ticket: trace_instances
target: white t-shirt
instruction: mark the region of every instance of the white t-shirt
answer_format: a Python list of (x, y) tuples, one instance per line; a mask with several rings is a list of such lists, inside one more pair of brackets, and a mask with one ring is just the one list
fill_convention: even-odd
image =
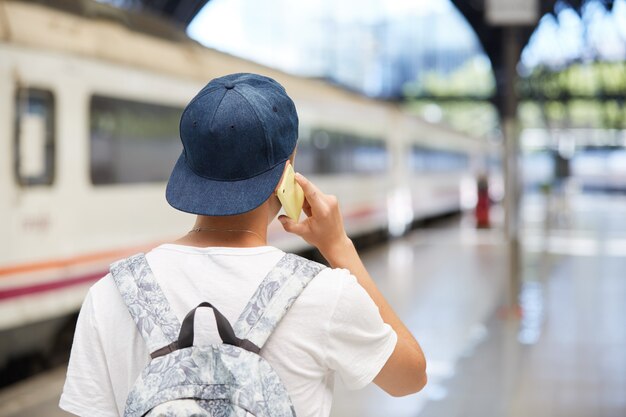
[[(260, 353), (274, 368), (287, 389), (298, 417), (327, 417), (330, 413), (335, 372), (339, 375), (349, 389), (359, 389), (371, 382), (389, 358), (396, 344), (397, 336), (391, 327), (383, 322), (377, 306), (348, 270), (327, 268), (309, 283), (267, 341)], [(122, 416), (127, 396), (137, 378), (150, 359), (150, 354), (109, 273), (90, 288), (80, 312), (65, 383), (59, 406), (66, 411), (82, 416), (97, 417)], [(147, 253), (146, 258), (174, 313), (181, 322), (187, 313), (201, 302), (208, 301), (217, 307), (231, 323), (235, 322), (261, 281), (285, 253), (272, 246), (245, 248), (210, 247), (202, 248), (170, 244), (164, 244)], [(196, 345), (220, 342), (211, 309), (199, 309), (196, 318)]]

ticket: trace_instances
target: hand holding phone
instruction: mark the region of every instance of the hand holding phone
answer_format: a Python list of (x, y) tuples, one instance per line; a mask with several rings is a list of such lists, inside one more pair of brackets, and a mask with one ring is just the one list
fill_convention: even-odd
[(300, 223), (293, 221), (291, 217), (286, 215), (281, 215), (277, 218), (281, 223), (285, 231), (298, 235), (311, 245), (317, 248), (320, 252), (329, 262), (334, 262), (335, 258), (345, 256), (346, 253), (354, 250), (354, 246), (345, 231), (337, 197), (333, 195), (325, 194), (314, 184), (299, 173), (295, 175), (297, 184), (302, 188), (305, 200), (302, 209), (307, 216)]
[(304, 193), (300, 185), (296, 182), (295, 175), (292, 165), (288, 161), (286, 170), (276, 192), (279, 199), (287, 216), (294, 220), (296, 222), (298, 222), (302, 209), (304, 201)]

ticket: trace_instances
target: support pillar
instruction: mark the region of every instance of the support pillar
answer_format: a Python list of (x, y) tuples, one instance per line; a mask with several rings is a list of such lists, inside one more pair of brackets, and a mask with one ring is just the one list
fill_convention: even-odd
[(505, 308), (508, 313), (519, 314), (519, 293), (521, 286), (521, 252), (519, 231), (520, 225), (520, 215), (521, 189), (519, 156), (520, 152), (519, 142), (518, 99), (515, 87), (517, 80), (517, 66), (520, 55), (520, 44), (517, 27), (510, 26), (502, 28), (504, 38), (502, 44), (503, 70), (500, 76), (500, 94), (499, 107), (504, 144), (503, 151), (503, 159), (505, 194), (505, 219), (504, 230), (507, 243), (507, 261), (508, 277), (505, 304)]

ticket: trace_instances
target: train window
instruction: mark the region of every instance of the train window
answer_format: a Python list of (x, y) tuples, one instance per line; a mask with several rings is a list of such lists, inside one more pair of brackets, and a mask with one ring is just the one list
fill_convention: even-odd
[(15, 170), (17, 182), (22, 186), (39, 185), (51, 185), (54, 179), (55, 127), (54, 128), (55, 111), (54, 96), (50, 91), (32, 88), (19, 88), (16, 95), (15, 150)]
[(182, 150), (178, 129), (182, 108), (95, 95), (91, 97), (90, 110), (90, 141), (91, 145), (90, 158), (91, 182), (96, 185), (160, 182), (167, 180), (176, 161)]
[(322, 129), (312, 129), (305, 132), (299, 139), (296, 163), (298, 170), (304, 174), (344, 174), (348, 173), (365, 174), (372, 174), (386, 172), (388, 163), (388, 155), (384, 140), (368, 138), (346, 133), (329, 131)]
[(409, 165), (413, 172), (450, 172), (467, 170), (469, 167), (469, 156), (463, 153), (456, 151), (448, 151), (431, 149), (416, 145), (413, 146), (409, 155)]
[(427, 162), (429, 170), (436, 172), (444, 172), (461, 171), (467, 169), (469, 162), (468, 157), (460, 152), (448, 151), (432, 151), (428, 157)]
[(306, 176), (310, 175), (315, 173), (315, 156), (311, 141), (311, 130), (301, 125), (300, 128), (296, 151), (296, 156), (294, 162), (294, 167), (296, 171), (301, 173)]
[(487, 170), (490, 172), (497, 172), (502, 170), (502, 161), (500, 155), (490, 154), (487, 157)]
[(428, 150), (422, 147), (418, 146), (413, 146), (409, 155), (409, 165), (412, 171), (417, 172), (426, 172), (427, 162)]

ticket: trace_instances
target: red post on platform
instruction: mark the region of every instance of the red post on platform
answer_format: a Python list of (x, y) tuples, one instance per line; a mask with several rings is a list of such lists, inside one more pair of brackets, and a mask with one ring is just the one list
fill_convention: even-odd
[(479, 228), (490, 228), (490, 219), (489, 217), (490, 203), (488, 181), (487, 176), (482, 175), (478, 178), (477, 185), (477, 202), (475, 212), (476, 226)]

